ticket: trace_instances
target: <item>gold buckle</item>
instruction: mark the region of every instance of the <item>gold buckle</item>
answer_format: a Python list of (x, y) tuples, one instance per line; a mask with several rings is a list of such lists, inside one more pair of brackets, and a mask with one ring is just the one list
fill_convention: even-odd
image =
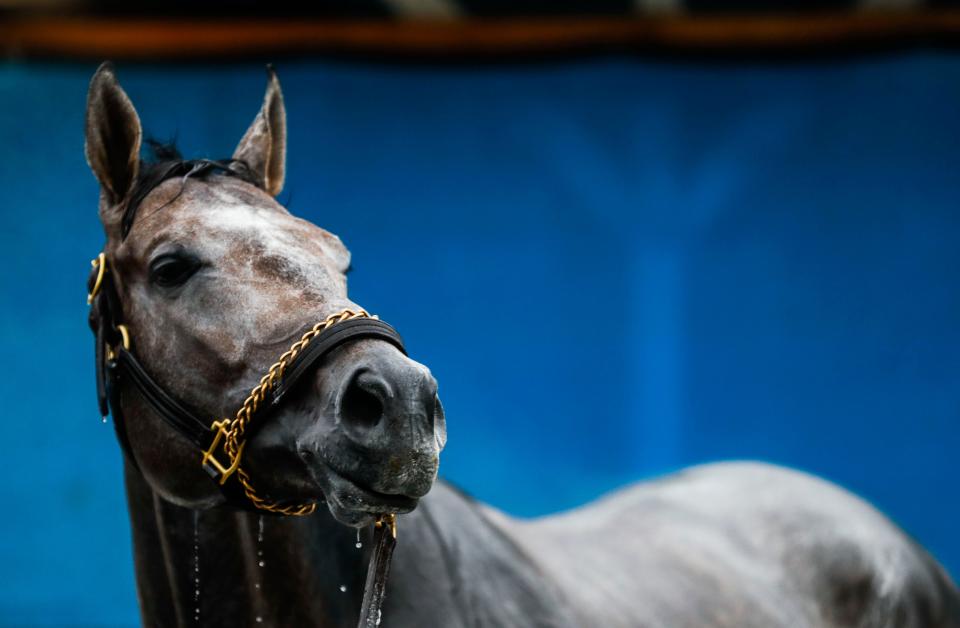
[(215, 479), (220, 475), (219, 484), (223, 485), (230, 476), (238, 469), (243, 449), (246, 443), (242, 443), (239, 448), (236, 455), (229, 466), (225, 466), (216, 459), (215, 455), (222, 439), (226, 438), (229, 434), (228, 427), (230, 423), (229, 419), (213, 422), (212, 428), (217, 430), (216, 435), (208, 450), (203, 454), (202, 461), (203, 468)]
[(380, 515), (375, 523), (375, 527), (379, 528), (385, 525), (389, 525), (392, 535), (395, 540), (397, 539), (397, 517), (395, 513)]
[[(120, 332), (123, 348), (128, 351), (130, 350), (131, 342), (129, 330), (127, 326), (123, 324), (116, 325), (116, 330)], [(115, 348), (108, 346), (106, 348), (106, 357), (109, 362), (113, 360), (118, 356)]]
[(91, 261), (92, 268), (98, 268), (98, 273), (93, 287), (87, 298), (87, 304), (90, 305), (99, 292), (103, 281), (106, 269), (106, 261), (105, 252), (100, 252), (98, 257)]

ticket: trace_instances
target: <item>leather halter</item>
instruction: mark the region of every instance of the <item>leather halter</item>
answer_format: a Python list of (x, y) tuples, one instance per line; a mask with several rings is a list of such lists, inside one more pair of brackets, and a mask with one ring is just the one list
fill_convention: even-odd
[[(203, 418), (169, 393), (152, 377), (133, 352), (129, 330), (123, 322), (122, 308), (104, 252), (92, 262), (93, 267), (88, 284), (89, 323), (95, 334), (96, 383), (100, 413), (105, 422), (108, 414), (112, 416), (117, 437), (127, 459), (139, 472), (139, 467), (130, 445), (121, 404), (121, 389), (124, 382), (132, 385), (155, 413), (202, 452), (201, 463), (231, 506), (242, 510), (265, 511), (283, 515), (310, 515), (316, 508), (316, 503), (290, 507), (260, 498), (253, 489), (249, 477), (239, 466), (244, 442), (237, 443), (237, 422), (241, 422), (239, 431), (242, 436), (245, 425), (275, 409), (304, 376), (315, 369), (322, 358), (346, 343), (365, 338), (376, 338), (390, 343), (406, 354), (402, 339), (392, 326), (361, 311), (357, 313), (347, 311), (329, 318), (309, 331), (274, 364), (248, 398), (234, 420), (210, 421)], [(360, 628), (372, 628), (380, 624), (380, 613), (397, 533), (396, 515), (380, 516), (375, 525), (374, 548), (369, 563), (359, 623)], [(231, 462), (225, 467), (217, 458), (221, 451)], [(238, 477), (238, 482), (227, 482), (231, 476)]]

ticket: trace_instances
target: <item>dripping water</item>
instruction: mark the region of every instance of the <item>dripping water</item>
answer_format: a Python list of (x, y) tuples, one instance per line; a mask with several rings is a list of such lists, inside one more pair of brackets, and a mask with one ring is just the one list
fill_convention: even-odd
[(362, 543), (360, 537), (360, 530), (361, 529), (357, 528), (356, 533), (356, 539), (355, 548), (360, 549), (362, 548)]
[[(265, 565), (265, 561), (263, 559), (264, 523), (264, 519), (263, 515), (258, 515), (257, 550), (258, 572), (255, 584), (255, 590), (261, 591), (262, 569)], [(260, 614), (255, 617), (256, 624), (263, 623), (263, 618)]]
[(257, 549), (258, 565), (261, 569), (265, 564), (263, 558), (264, 523), (263, 515), (259, 515), (258, 520)]
[(195, 612), (194, 616), (195, 622), (199, 624), (200, 620), (200, 581), (199, 534), (199, 511), (193, 510), (193, 543), (193, 568), (194, 590), (194, 602)]

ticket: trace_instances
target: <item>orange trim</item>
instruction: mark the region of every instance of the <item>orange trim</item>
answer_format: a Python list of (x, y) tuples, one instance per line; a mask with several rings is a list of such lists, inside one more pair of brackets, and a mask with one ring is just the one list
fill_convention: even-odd
[(537, 53), (603, 48), (729, 49), (746, 50), (809, 48), (834, 45), (897, 42), (926, 39), (960, 41), (960, 11), (924, 11), (904, 13), (824, 13), (811, 15), (777, 16), (624, 18), (468, 20), (455, 22), (274, 20), (232, 18), (227, 20), (116, 18), (25, 18), (0, 21), (0, 45), (8, 56), (60, 56), (64, 57), (166, 59), (199, 57), (226, 58), (238, 55), (331, 52), (425, 55), (487, 55)]

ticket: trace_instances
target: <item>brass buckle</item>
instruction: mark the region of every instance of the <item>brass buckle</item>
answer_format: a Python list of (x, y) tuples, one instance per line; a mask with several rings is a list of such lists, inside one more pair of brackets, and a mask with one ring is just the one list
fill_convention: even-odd
[(201, 463), (205, 471), (216, 480), (220, 476), (218, 481), (221, 486), (238, 469), (245, 442), (241, 444), (235, 457), (229, 466), (225, 466), (217, 460), (215, 456), (222, 439), (226, 438), (229, 434), (228, 427), (230, 423), (229, 419), (213, 422), (212, 427), (218, 431), (208, 450), (204, 452)]
[(98, 273), (93, 287), (87, 298), (87, 304), (90, 305), (96, 297), (100, 290), (106, 270), (106, 260), (105, 253), (101, 252), (91, 263), (92, 267), (98, 269)]
[[(122, 342), (122, 347), (128, 351), (130, 350), (131, 342), (129, 330), (126, 325), (122, 324), (116, 325), (116, 330), (120, 333)], [(109, 362), (117, 358), (117, 352), (114, 347), (106, 346), (106, 357)]]
[(395, 513), (380, 515), (375, 524), (375, 528), (380, 528), (385, 525), (389, 525), (393, 539), (397, 540), (397, 517)]

